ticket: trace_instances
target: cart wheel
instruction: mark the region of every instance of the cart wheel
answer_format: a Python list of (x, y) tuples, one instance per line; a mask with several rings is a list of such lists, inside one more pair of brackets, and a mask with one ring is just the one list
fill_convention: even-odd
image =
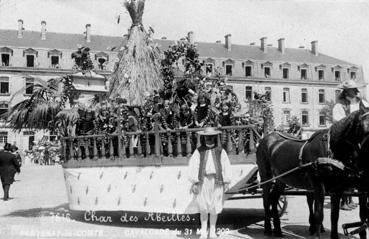
[(288, 204), (287, 198), (286, 196), (282, 196), (279, 198), (278, 205), (278, 215), (281, 217), (284, 213), (285, 215), (286, 211)]

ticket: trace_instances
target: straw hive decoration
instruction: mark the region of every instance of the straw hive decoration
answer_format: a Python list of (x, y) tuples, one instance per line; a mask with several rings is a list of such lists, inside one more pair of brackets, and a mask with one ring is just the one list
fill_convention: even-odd
[(147, 94), (159, 89), (163, 86), (163, 81), (161, 76), (160, 53), (159, 48), (154, 45), (150, 36), (145, 30), (142, 24), (142, 15), (143, 15), (145, 0), (131, 0), (124, 3), (125, 7), (129, 14), (132, 20), (132, 25), (129, 30), (127, 42), (121, 49), (118, 55), (119, 59), (118, 63), (110, 79), (110, 96), (115, 97), (119, 96), (127, 99), (130, 105), (142, 105)]

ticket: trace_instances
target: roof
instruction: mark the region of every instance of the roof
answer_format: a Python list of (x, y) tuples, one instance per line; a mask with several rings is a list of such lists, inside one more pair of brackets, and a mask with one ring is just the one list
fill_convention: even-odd
[[(118, 51), (123, 42), (124, 38), (122, 37), (111, 36), (91, 35), (91, 42), (86, 42), (84, 34), (57, 33), (53, 32), (47, 32), (46, 36), (46, 40), (41, 40), (41, 32), (31, 31), (24, 31), (22, 39), (17, 37), (17, 30), (0, 30), (0, 47), (5, 47), (3, 46), (12, 47), (38, 48), (57, 49), (69, 49), (73, 51), (77, 50), (77, 48), (81, 46), (85, 46), (89, 47), (93, 51)], [(155, 42), (159, 44), (162, 49), (166, 49), (170, 45), (174, 43), (174, 41), (166, 40), (155, 40)]]
[(264, 53), (259, 46), (246, 45), (242, 45), (232, 44), (231, 51), (227, 50), (224, 44), (220, 43), (209, 43), (199, 42), (198, 45), (199, 55), (214, 58), (244, 59), (246, 60), (269, 61), (290, 62), (313, 63), (322, 64), (353, 65), (355, 64), (338, 59), (328, 56), (324, 54), (320, 53), (316, 57), (309, 49), (291, 48), (286, 48), (284, 54), (275, 47), (268, 47), (267, 51), (268, 52)]
[[(356, 65), (351, 63), (319, 53), (317, 57), (309, 49), (291, 48), (286, 48), (284, 55), (275, 47), (268, 47), (267, 53), (264, 53), (259, 46), (244, 45), (232, 44), (232, 48), (229, 52), (223, 43), (217, 43), (197, 42), (200, 57), (213, 58), (221, 58), (240, 59), (260, 61), (269, 61), (292, 62), (311, 63), (341, 65)], [(118, 51), (125, 39), (122, 37), (95, 35), (91, 35), (91, 42), (87, 43), (83, 34), (58, 33), (52, 32), (47, 32), (46, 36), (46, 40), (41, 40), (41, 32), (31, 31), (23, 31), (23, 38), (17, 38), (17, 30), (0, 30), (0, 47), (14, 47), (60, 49), (67, 49), (76, 50), (80, 46), (88, 46), (93, 51)], [(174, 44), (174, 40), (159, 40), (157, 39), (153, 41), (163, 50), (167, 49), (170, 45)]]

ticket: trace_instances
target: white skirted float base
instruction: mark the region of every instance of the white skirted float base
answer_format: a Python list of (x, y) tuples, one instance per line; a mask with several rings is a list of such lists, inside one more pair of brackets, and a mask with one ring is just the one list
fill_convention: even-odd
[[(193, 194), (190, 193), (191, 184), (188, 180), (187, 171), (187, 166), (177, 166), (165, 166), (99, 167), (69, 168), (64, 168), (64, 174), (69, 200), (69, 209), (77, 211), (125, 211), (146, 212), (176, 214), (189, 214), (198, 213), (193, 202)], [(246, 182), (257, 169), (255, 164), (250, 163), (248, 164), (232, 164), (232, 181), (229, 191), (237, 191), (240, 187), (244, 186)]]

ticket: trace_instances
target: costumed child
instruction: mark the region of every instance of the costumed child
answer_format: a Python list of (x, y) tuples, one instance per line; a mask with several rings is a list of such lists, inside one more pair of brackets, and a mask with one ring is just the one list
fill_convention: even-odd
[(192, 183), (191, 191), (194, 195), (194, 201), (196, 202), (198, 211), (200, 213), (201, 229), (201, 239), (208, 238), (207, 229), (207, 223), (210, 218), (210, 223), (209, 234), (210, 238), (216, 238), (216, 223), (218, 214), (223, 210), (225, 192), (228, 188), (231, 181), (230, 161), (226, 152), (218, 143), (221, 132), (211, 127), (207, 127), (202, 131), (198, 132), (201, 142), (201, 146), (195, 150), (189, 161), (189, 171), (188, 173), (190, 182)]

